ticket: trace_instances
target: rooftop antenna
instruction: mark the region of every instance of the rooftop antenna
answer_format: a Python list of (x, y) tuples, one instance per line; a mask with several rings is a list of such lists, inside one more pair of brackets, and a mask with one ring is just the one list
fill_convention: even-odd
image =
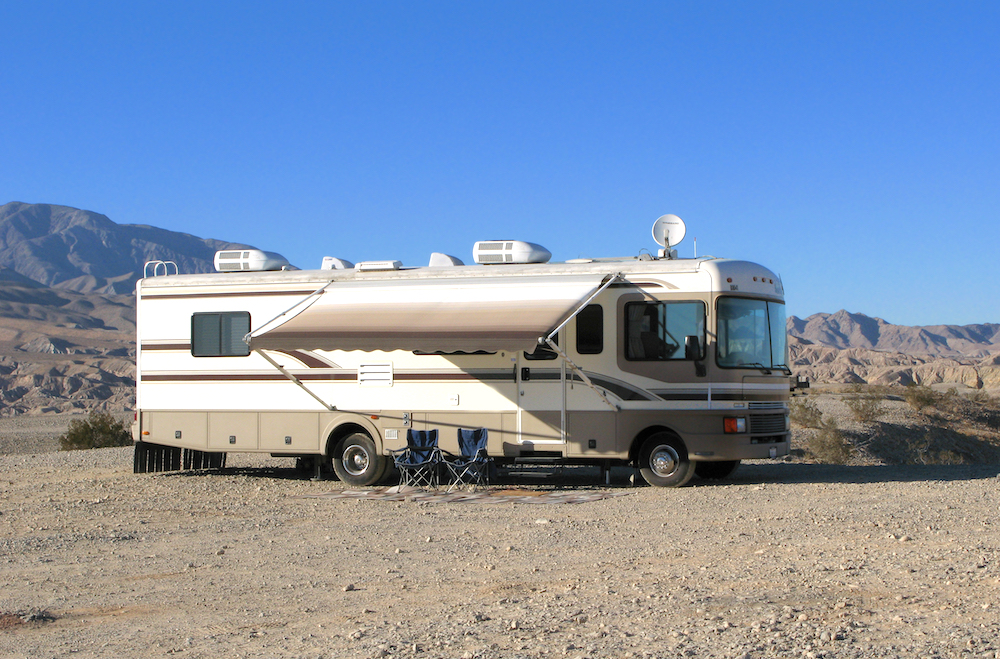
[(654, 222), (652, 230), (652, 235), (655, 241), (664, 248), (659, 251), (658, 258), (666, 258), (673, 259), (677, 258), (677, 254), (676, 250), (672, 248), (680, 243), (686, 235), (686, 226), (683, 220), (679, 217), (673, 214), (667, 214), (660, 217)]

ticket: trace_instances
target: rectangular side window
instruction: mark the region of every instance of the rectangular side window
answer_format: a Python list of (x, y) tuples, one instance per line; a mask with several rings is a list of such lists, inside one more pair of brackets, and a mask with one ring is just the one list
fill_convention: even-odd
[(191, 334), (192, 355), (196, 357), (235, 356), (249, 356), (249, 346), (243, 341), (243, 337), (250, 332), (250, 312), (223, 312), (221, 313), (196, 313), (192, 315)]
[(587, 306), (577, 315), (576, 324), (576, 348), (578, 354), (600, 354), (603, 350), (603, 310), (601, 305), (592, 304)]
[(625, 317), (626, 359), (634, 361), (656, 361), (683, 360), (685, 356), (685, 337), (692, 335), (699, 337), (700, 344), (705, 346), (705, 304), (699, 300), (688, 302), (633, 302), (625, 304)]

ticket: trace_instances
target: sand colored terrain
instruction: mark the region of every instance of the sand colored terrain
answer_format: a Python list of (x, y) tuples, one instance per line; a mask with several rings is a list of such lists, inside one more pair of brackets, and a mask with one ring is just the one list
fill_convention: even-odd
[[(0, 656), (371, 657), (867, 657), (1000, 656), (1000, 531), (1000, 465), (885, 465), (871, 449), (847, 466), (813, 464), (807, 455), (811, 429), (795, 428), (796, 458), (743, 464), (726, 482), (699, 481), (679, 490), (631, 486), (629, 469), (615, 469), (611, 486), (599, 485), (596, 469), (509, 475), (476, 501), (454, 502), (421, 495), (390, 501), (363, 497), (331, 498), (345, 490), (339, 481), (312, 481), (288, 460), (233, 454), (226, 469), (132, 475), (130, 447), (55, 453), (55, 437), (72, 417), (54, 414), (0, 419), (0, 523)], [(843, 391), (812, 393), (814, 403), (852, 438), (869, 426), (851, 420)], [(925, 420), (903, 402), (895, 400), (878, 421), (905, 433)], [(610, 496), (579, 503), (540, 504), (551, 492)]]

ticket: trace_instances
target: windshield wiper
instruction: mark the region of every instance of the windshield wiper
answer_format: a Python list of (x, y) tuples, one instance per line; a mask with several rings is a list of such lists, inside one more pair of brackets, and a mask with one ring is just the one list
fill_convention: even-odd
[(771, 370), (766, 367), (761, 363), (757, 362), (751, 363), (741, 363), (737, 366), (744, 367), (752, 367), (761, 370), (763, 374), (767, 375), (771, 375)]
[(791, 375), (792, 373), (791, 369), (785, 364), (776, 364), (773, 368), (782, 370), (786, 375)]

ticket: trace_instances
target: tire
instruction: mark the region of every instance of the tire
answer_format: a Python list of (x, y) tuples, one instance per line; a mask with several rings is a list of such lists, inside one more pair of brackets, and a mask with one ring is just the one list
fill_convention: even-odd
[(649, 437), (643, 442), (639, 455), (639, 465), (642, 476), (650, 485), (660, 487), (680, 487), (684, 485), (693, 477), (695, 470), (694, 464), (689, 460), (685, 446), (679, 438), (672, 434), (664, 432), (659, 432)]
[(721, 480), (730, 477), (736, 470), (740, 464), (739, 460), (731, 461), (697, 462), (695, 469), (695, 475), (701, 478), (711, 480)]
[(346, 484), (356, 486), (364, 486), (371, 485), (379, 481), (386, 468), (387, 461), (382, 455), (378, 454), (375, 444), (367, 434), (360, 432), (350, 435), (338, 442), (332, 457), (334, 470), (338, 478)]

